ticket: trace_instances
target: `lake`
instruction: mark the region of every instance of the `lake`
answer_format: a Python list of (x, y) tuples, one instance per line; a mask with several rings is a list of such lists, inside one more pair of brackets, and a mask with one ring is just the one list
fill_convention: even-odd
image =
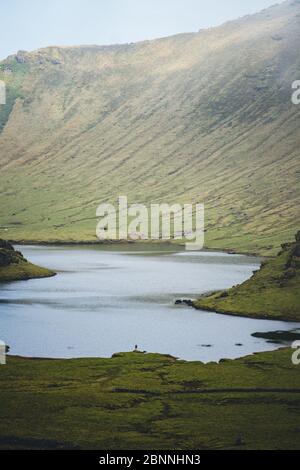
[(54, 278), (13, 282), (0, 285), (0, 339), (11, 345), (11, 354), (27, 356), (62, 358), (85, 357), (109, 357), (115, 352), (132, 350), (137, 343), (140, 350), (170, 354), (185, 360), (217, 361), (223, 358), (237, 358), (251, 353), (275, 349), (277, 345), (268, 343), (263, 339), (252, 338), (251, 333), (278, 330), (290, 330), (300, 324), (233, 317), (199, 311), (186, 306), (175, 306), (174, 301), (181, 297), (194, 298), (203, 293), (231, 287), (249, 278), (254, 270), (258, 269), (260, 262), (259, 258), (213, 252), (188, 252), (166, 245), (135, 245), (59, 247), (33, 246), (18, 247), (31, 262), (53, 269), (59, 274)]

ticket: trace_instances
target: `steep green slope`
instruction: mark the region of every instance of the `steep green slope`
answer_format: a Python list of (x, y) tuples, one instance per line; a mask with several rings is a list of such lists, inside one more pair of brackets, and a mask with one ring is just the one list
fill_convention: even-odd
[[(146, 355), (133, 353), (120, 354), (111, 359), (47, 360), (36, 360), (8, 357), (7, 366), (1, 366), (0, 384), (1, 390), (0, 413), (0, 448), (24, 449), (70, 449), (74, 448), (110, 450), (117, 449), (299, 449), (300, 443), (299, 423), (300, 403), (300, 381), (299, 366), (293, 366), (291, 359), (292, 349), (270, 352), (220, 364), (187, 363), (155, 354)], [(242, 441), (244, 445), (236, 445)]]
[(9, 69), (5, 64), (0, 64), (0, 75), (1, 79), (5, 82), (6, 88), (6, 105), (0, 105), (0, 132), (3, 130), (7, 122), (15, 104), (18, 98), (23, 99), (22, 89), (23, 81), (26, 77), (27, 70), (29, 73), (29, 68), (28, 64), (20, 63), (20, 57), (16, 55), (16, 59), (11, 63)]
[(215, 311), (222, 313), (227, 313), (235, 315), (244, 315), (259, 318), (279, 319), (294, 321), (300, 321), (300, 232), (297, 233), (295, 243), (286, 244), (282, 246), (282, 250), (276, 258), (263, 263), (261, 269), (255, 273), (251, 279), (227, 291), (217, 293), (207, 297), (202, 297), (194, 304), (196, 308)]
[(15, 251), (11, 244), (4, 240), (0, 240), (0, 282), (4, 282), (20, 280), (25, 280), (35, 278), (51, 277), (55, 275), (55, 273), (49, 270), (32, 264), (27, 261), (19, 251)]
[(204, 202), (206, 206), (206, 246), (264, 253), (275, 253), (282, 242), (291, 239), (296, 230), (299, 213), (300, 107), (291, 103), (291, 83), (299, 78), (300, 2), (293, 0), (217, 28), (141, 43), (107, 47), (93, 46), (67, 48), (53, 47), (30, 53), (21, 52), (0, 63), (0, 78), (7, 81), (10, 102), (0, 110), (3, 129), (0, 135), (0, 226), (10, 240), (95, 240), (95, 211), (99, 203), (109, 201), (114, 203), (118, 195), (127, 194), (130, 202)]

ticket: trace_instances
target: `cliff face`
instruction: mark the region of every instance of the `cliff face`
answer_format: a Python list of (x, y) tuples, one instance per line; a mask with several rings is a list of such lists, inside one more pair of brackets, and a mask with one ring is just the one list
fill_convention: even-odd
[(213, 29), (134, 44), (114, 46), (51, 47), (33, 52), (22, 51), (0, 63), (0, 78), (7, 84), (7, 105), (0, 107), (0, 229), (5, 227), (8, 238), (14, 240), (95, 240), (96, 208), (102, 202), (115, 202), (119, 194), (127, 195), (130, 203), (173, 202), (204, 202), (206, 206), (206, 245), (210, 247), (275, 255), (283, 241), (292, 240), (299, 215), (300, 107), (291, 104), (292, 82), (299, 79), (300, 1), (292, 0)]
[(17, 280), (24, 280), (34, 278), (38, 278), (54, 276), (56, 274), (49, 270), (32, 264), (27, 261), (23, 256), (21, 252), (15, 250), (12, 245), (8, 242), (4, 240), (0, 239), (0, 282), (5, 282)]
[(300, 321), (300, 232), (297, 232), (295, 243), (289, 243), (282, 245), (282, 249), (276, 258), (263, 263), (261, 269), (254, 273), (253, 277), (244, 283), (227, 291), (217, 293), (213, 295), (200, 298), (195, 304), (195, 308), (237, 315), (241, 315), (259, 318), (264, 318), (295, 321)]

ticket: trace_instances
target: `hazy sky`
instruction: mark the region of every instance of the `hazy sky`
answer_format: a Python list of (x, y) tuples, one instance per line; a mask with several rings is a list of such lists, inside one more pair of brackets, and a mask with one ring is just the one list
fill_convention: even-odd
[(281, 1), (275, 0), (0, 0), (0, 60), (20, 49), (31, 50), (51, 45), (107, 44), (131, 42), (171, 35), (176, 33), (196, 31), (203, 28), (220, 24), (227, 20), (258, 11)]

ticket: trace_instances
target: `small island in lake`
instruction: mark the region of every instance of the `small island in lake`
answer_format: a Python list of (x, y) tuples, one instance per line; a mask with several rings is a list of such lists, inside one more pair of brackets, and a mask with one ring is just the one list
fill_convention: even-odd
[(6, 282), (20, 280), (24, 280), (36, 278), (41, 278), (54, 276), (56, 274), (54, 272), (48, 269), (41, 267), (35, 265), (27, 261), (24, 257), (21, 252), (15, 250), (13, 246), (6, 240), (0, 239), (0, 282)]

